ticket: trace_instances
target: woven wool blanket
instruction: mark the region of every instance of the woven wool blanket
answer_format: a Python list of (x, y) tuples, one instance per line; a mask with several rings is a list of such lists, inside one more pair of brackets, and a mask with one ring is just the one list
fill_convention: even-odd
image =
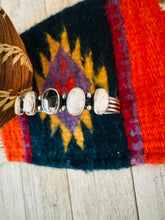
[(3, 127), (1, 131), (1, 136), (7, 159), (11, 161), (16, 161), (61, 168), (69, 168), (89, 170), (98, 169), (117, 169), (145, 163), (158, 164), (165, 163), (165, 106), (163, 102), (165, 95), (165, 12), (161, 10), (158, 0), (105, 0), (86, 0), (64, 10), (39, 23), (21, 35), (34, 68), (34, 81), (33, 88), (39, 95), (48, 88), (55, 88), (60, 94), (67, 93), (75, 87), (81, 87), (84, 91), (93, 93), (96, 88), (103, 88), (107, 90), (110, 96), (118, 95), (121, 103), (121, 114), (105, 115), (100, 116), (86, 110), (79, 116), (72, 117), (65, 111), (52, 116), (44, 113), (38, 113), (34, 116), (17, 116)]

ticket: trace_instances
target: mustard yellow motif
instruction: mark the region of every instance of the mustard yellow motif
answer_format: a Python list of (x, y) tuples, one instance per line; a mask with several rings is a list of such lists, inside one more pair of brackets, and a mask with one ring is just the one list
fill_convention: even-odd
[[(108, 91), (108, 83), (107, 72), (104, 66), (101, 68), (96, 76), (93, 68), (92, 51), (90, 51), (88, 55), (87, 55), (82, 63), (83, 59), (81, 55), (81, 48), (80, 41), (78, 38), (75, 44), (75, 47), (71, 55), (71, 51), (67, 33), (67, 31), (64, 27), (64, 30), (61, 35), (61, 43), (60, 43), (56, 41), (48, 34), (47, 35), (47, 43), (48, 41), (51, 57), (51, 61), (54, 60), (60, 45), (66, 53), (70, 55), (72, 58), (84, 72), (86, 76), (90, 81), (91, 84), (90, 91), (93, 94), (95, 90), (95, 85), (96, 85), (105, 89)], [(71, 133), (69, 130), (61, 120), (55, 115), (50, 115), (50, 123), (52, 134), (52, 135), (57, 131), (58, 127), (62, 130), (61, 131), (63, 141), (64, 151), (67, 152), (68, 146), (72, 138), (74, 138), (78, 146), (83, 150), (84, 148), (84, 136), (82, 131), (81, 122), (82, 121), (86, 126), (92, 134), (93, 127), (90, 112), (86, 110), (84, 110), (78, 122), (73, 135)], [(40, 53), (40, 56), (44, 75), (46, 79), (46, 77), (49, 71), (49, 65), (50, 63), (43, 53)], [(37, 73), (35, 73), (38, 88), (40, 93), (45, 80)], [(47, 114), (43, 113), (39, 113), (42, 120), (44, 120)]]

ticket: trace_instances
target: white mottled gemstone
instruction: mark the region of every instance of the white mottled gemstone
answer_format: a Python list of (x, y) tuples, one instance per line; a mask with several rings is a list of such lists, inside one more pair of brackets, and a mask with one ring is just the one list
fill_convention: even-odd
[(37, 110), (36, 106), (37, 104), (36, 105), (37, 96), (35, 92), (34, 91), (30, 91), (29, 93), (28, 91), (24, 98), (24, 105), (23, 110), (27, 115), (32, 116), (36, 114)]
[(99, 115), (101, 115), (105, 113), (107, 111), (109, 102), (109, 97), (108, 92), (104, 89), (100, 88), (96, 90), (94, 96), (94, 112)]
[(23, 97), (21, 96), (17, 96), (16, 100), (15, 101), (14, 110), (15, 108), (15, 114), (18, 115), (22, 115), (24, 113), (23, 110)]
[(77, 116), (81, 114), (84, 109), (85, 105), (85, 94), (83, 90), (77, 87), (73, 89), (69, 92), (69, 93), (67, 97), (66, 103), (67, 109), (70, 114), (74, 116)]

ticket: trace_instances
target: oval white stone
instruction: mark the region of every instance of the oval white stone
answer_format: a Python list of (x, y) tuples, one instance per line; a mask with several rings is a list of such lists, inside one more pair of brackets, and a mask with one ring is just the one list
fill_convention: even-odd
[(84, 91), (80, 88), (76, 87), (77, 88), (72, 89), (69, 93), (67, 97), (66, 103), (67, 109), (70, 114), (74, 116), (77, 116), (81, 114), (84, 109), (85, 105), (85, 95)]
[(105, 113), (107, 111), (109, 102), (109, 97), (108, 93), (105, 89), (101, 88), (100, 88), (96, 90), (94, 96), (94, 112), (99, 115), (101, 115)]
[(21, 96), (17, 96), (15, 102), (14, 108), (15, 110), (15, 114), (18, 115), (22, 115), (24, 113), (23, 110), (23, 97)]
[(36, 107), (37, 103), (36, 105), (37, 96), (35, 92), (34, 91), (31, 91), (27, 92), (27, 93), (24, 98), (24, 103), (23, 110), (27, 115), (31, 116), (35, 115), (37, 111)]

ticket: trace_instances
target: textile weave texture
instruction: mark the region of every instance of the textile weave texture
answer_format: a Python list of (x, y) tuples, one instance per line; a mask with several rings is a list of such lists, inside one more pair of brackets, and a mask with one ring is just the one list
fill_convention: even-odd
[(121, 102), (121, 114), (100, 116), (86, 110), (79, 116), (74, 117), (65, 111), (54, 115), (47, 115), (43, 113), (38, 113), (34, 116), (17, 116), (2, 128), (1, 135), (8, 161), (16, 161), (61, 168), (70, 168), (87, 170), (100, 169), (117, 169), (145, 163), (158, 164), (165, 163), (165, 106), (163, 102), (165, 95), (164, 87), (165, 83), (165, 13), (161, 9), (157, 0), (121, 0), (86, 0), (60, 12), (39, 23), (21, 35), (34, 68), (34, 89), (39, 95), (48, 88), (55, 88), (61, 94), (67, 94), (75, 87), (80, 87), (86, 92), (94, 93), (95, 89), (100, 88), (106, 89), (110, 96), (118, 96)]

